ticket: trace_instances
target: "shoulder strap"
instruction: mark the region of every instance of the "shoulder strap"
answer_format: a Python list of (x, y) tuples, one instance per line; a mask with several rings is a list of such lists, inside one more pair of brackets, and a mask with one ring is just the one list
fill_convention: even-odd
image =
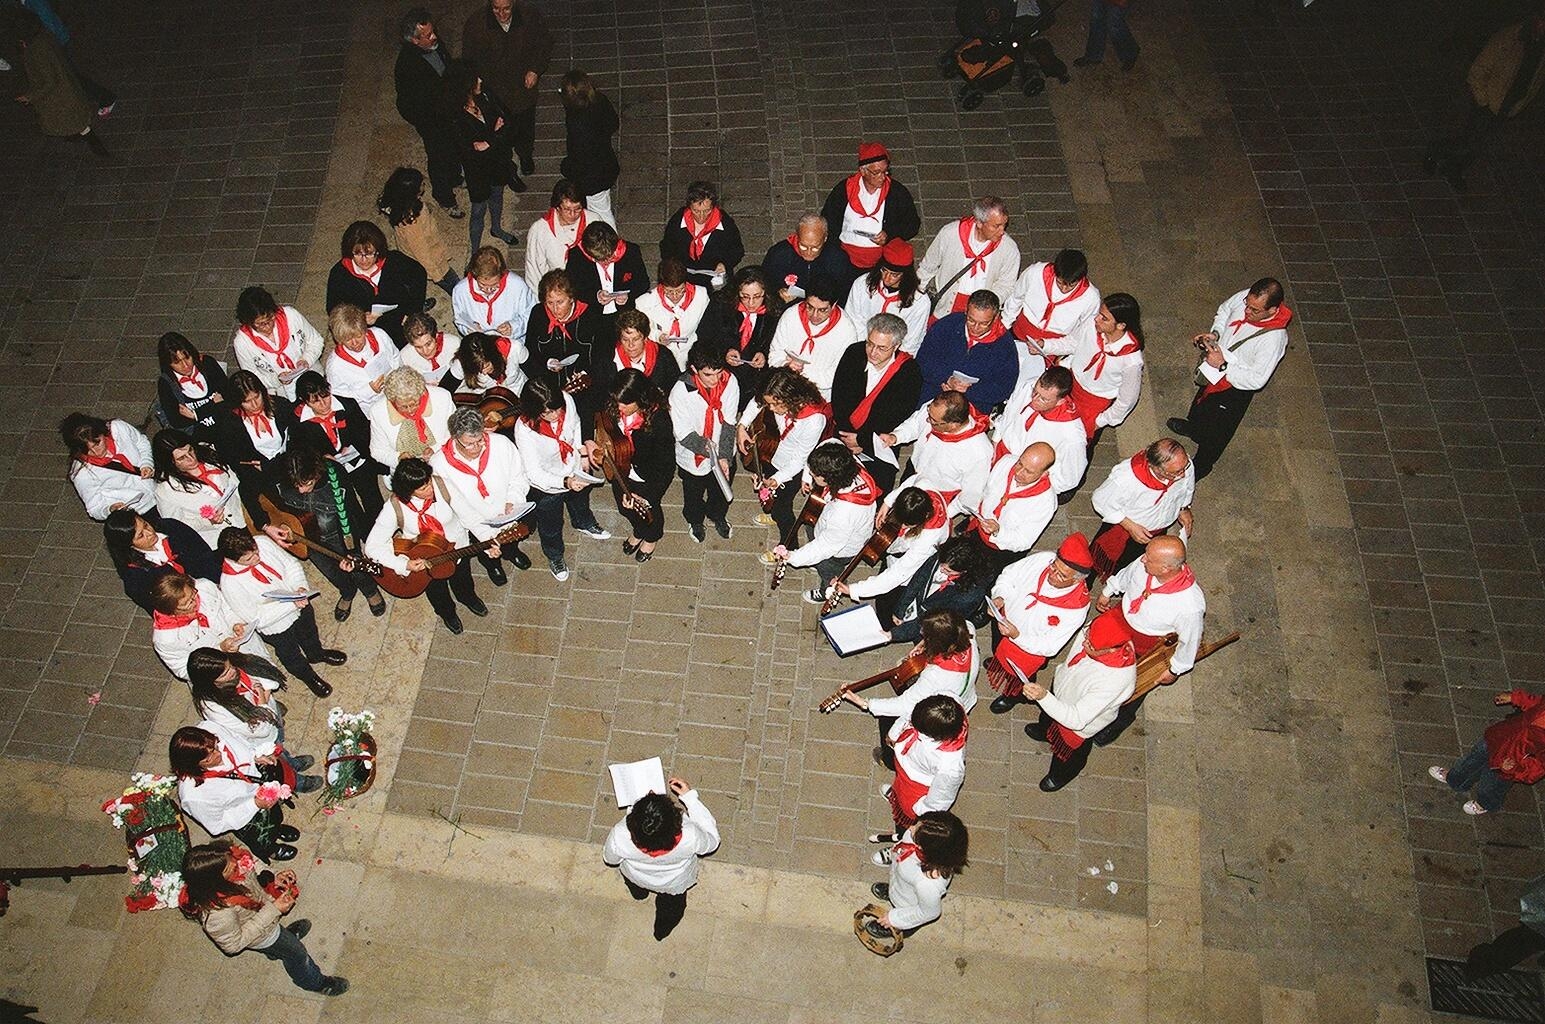
[(1225, 347), (1224, 351), (1228, 354), (1232, 354), (1246, 343), (1259, 337), (1272, 330), (1283, 329), (1274, 327), (1270, 328), (1263, 328), (1252, 333), (1240, 339)]
[(451, 500), (445, 484), (440, 476), (437, 474), (432, 477), (436, 490), (442, 500), (447, 506), (451, 506)]
[(401, 503), (397, 496), (394, 494), (389, 497), (395, 514), (396, 522), (396, 532), (400, 534), (404, 527), (404, 518)]

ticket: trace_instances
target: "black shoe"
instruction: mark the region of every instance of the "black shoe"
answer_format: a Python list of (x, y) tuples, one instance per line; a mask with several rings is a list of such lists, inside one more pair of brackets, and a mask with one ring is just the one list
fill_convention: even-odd
[(531, 157), (521, 155), (519, 159), (521, 174), (526, 175), (534, 174), (534, 163)]
[(517, 570), (523, 572), (531, 568), (532, 562), (530, 558), (527, 554), (517, 547), (513, 547), (504, 553), (505, 557), (514, 565)]
[(512, 175), (509, 186), (511, 190), (516, 193), (523, 193), (528, 190), (529, 185), (518, 175)]
[(731, 535), (731, 528), (727, 519), (722, 519), (714, 522), (715, 532), (723, 539), (730, 539)]
[(379, 617), (384, 615), (386, 611), (386, 604), (383, 597), (378, 592), (367, 600), (367, 605), (371, 613), (374, 617)]
[(1176, 417), (1172, 417), (1166, 420), (1166, 426), (1171, 432), (1192, 440), (1191, 429), (1191, 425), (1187, 419)]
[(490, 234), (498, 240), (503, 242), (507, 245), (516, 245), (519, 239), (513, 234), (503, 231), (501, 228), (497, 230), (490, 229)]
[(278, 842), (288, 844), (293, 843), (299, 840), (301, 834), (299, 830), (292, 826), (288, 825), (280, 825), (275, 831), (275, 837)]
[(488, 613), (487, 605), (475, 595), (469, 599), (461, 602), (468, 611), (479, 617), (486, 617)]
[(437, 304), (437, 300), (432, 297), (428, 297), (423, 301), (422, 311), (427, 313), (433, 310)]
[(306, 681), (306, 684), (313, 694), (320, 698), (324, 698), (328, 697), (332, 694), (333, 690), (332, 686), (324, 680), (319, 677), (315, 677)]
[(347, 661), (347, 656), (345, 652), (337, 649), (328, 649), (324, 648), (320, 653), (318, 658), (313, 660), (313, 663), (318, 662), (336, 666), (345, 664)]
[(876, 920), (870, 920), (865, 922), (864, 927), (866, 932), (872, 937), (881, 941), (894, 941), (895, 937), (891, 930), (881, 924)]
[(352, 598), (345, 600), (339, 600), (335, 606), (334, 613), (334, 617), (336, 621), (341, 622), (346, 621), (349, 617), (352, 611)]
[(465, 218), (466, 212), (457, 202), (449, 205), (441, 204), (442, 211), (450, 218), (459, 220)]
[(653, 551), (645, 551), (641, 548), (635, 553), (634, 558), (637, 563), (644, 563), (652, 559)]
[(298, 851), (294, 846), (286, 845), (278, 845), (267, 857), (262, 859), (268, 862), (286, 862), (294, 859), (298, 856)]
[(1022, 703), (1027, 703), (1022, 697), (1003, 695), (993, 700), (989, 706), (990, 712), (994, 714), (1004, 714), (1010, 712), (1016, 706)]
[(621, 546), (623, 554), (631, 556), (637, 553), (642, 542), (637, 540), (625, 540)]
[(888, 883), (873, 883), (870, 888), (871, 894), (878, 900), (888, 903), (890, 902), (890, 896)]
[(463, 633), (464, 627), (459, 617), (453, 613), (443, 618), (444, 624), (450, 633), (454, 635), (459, 635)]
[(497, 562), (493, 562), (486, 566), (489, 581), (496, 587), (504, 587), (507, 583), (507, 576), (501, 565)]
[(316, 775), (298, 775), (294, 792), (302, 794), (313, 792), (322, 787), (322, 780), (320, 776)]
[(290, 757), (291, 767), (297, 772), (302, 772), (312, 767), (315, 763), (315, 758), (310, 755), (302, 755)]
[(349, 983), (345, 978), (336, 976), (328, 976), (323, 978), (323, 985), (315, 991), (325, 996), (340, 996), (349, 990)]
[(1047, 742), (1047, 728), (1040, 721), (1028, 724), (1024, 728), (1025, 734), (1033, 740), (1040, 742)]
[(1061, 789), (1065, 783), (1056, 781), (1048, 774), (1039, 781), (1039, 787), (1041, 791), (1049, 793), (1055, 792)]
[(1098, 66), (1102, 61), (1098, 58), (1092, 58), (1088, 56), (1082, 56), (1074, 60), (1073, 65), (1076, 67), (1085, 67)]
[(693, 541), (700, 544), (704, 542), (705, 538), (705, 531), (702, 524), (689, 524), (689, 533)]
[(1117, 740), (1124, 731), (1124, 727), (1120, 728), (1115, 728), (1116, 722), (1111, 725), (1103, 729), (1092, 738), (1092, 741), (1096, 746), (1103, 747)]
[(297, 939), (304, 939), (311, 929), (311, 922), (307, 919), (300, 919), (289, 924), (285, 928)]

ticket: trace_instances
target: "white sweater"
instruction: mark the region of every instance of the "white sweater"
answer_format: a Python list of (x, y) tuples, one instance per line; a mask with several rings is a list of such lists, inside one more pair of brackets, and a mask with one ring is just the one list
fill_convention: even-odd
[[(294, 306), (281, 306), (287, 333), (281, 331), (277, 323), (273, 335), (258, 335), (270, 349), (277, 348), (279, 352), (272, 352), (260, 347), (244, 329), (238, 327), (232, 338), (231, 351), (239, 367), (255, 374), (267, 390), (290, 401), (295, 400), (294, 379), (305, 369), (316, 369), (320, 363), (325, 345), (323, 336)], [(283, 366), (280, 359), (282, 353), (294, 366)], [(291, 376), (289, 383), (281, 382), (281, 375)]]
[[(222, 561), (221, 594), (236, 617), (264, 635), (280, 634), (294, 624), (302, 612), (295, 602), (268, 598), (263, 595), (271, 591), (294, 592), (308, 590), (309, 586), (301, 562), (266, 535), (258, 535), (256, 539), (260, 560), (257, 566), (242, 566), (227, 560)], [(268, 578), (266, 582), (258, 578), (260, 574)]]
[[(398, 413), (389, 401), (380, 401), (366, 410), (370, 436), (370, 457), (390, 470), (395, 468), (401, 460), (398, 444), (403, 424), (409, 422)], [(448, 419), (457, 407), (450, 393), (441, 387), (429, 385), (428, 392), (430, 399), (424, 418), (430, 434), (429, 445), (433, 451), (449, 438)], [(416, 429), (409, 424), (408, 428), (417, 437)]]
[(965, 771), (964, 749), (942, 750), (938, 742), (920, 733), (910, 736), (907, 742), (897, 742), (911, 727), (909, 718), (898, 718), (888, 734), (898, 766), (914, 782), (928, 786), (927, 791), (908, 810), (915, 816), (931, 811), (948, 809), (953, 805), (964, 779)]
[[(676, 444), (675, 457), (678, 467), (684, 472), (701, 477), (713, 471), (710, 457), (716, 457), (728, 445), (730, 450), (729, 459), (733, 464), (733, 447), (735, 438), (736, 412), (739, 408), (740, 394), (738, 380), (731, 374), (726, 374), (727, 381), (719, 402), (719, 414), (715, 416), (711, 436), (705, 437), (703, 432), (708, 413), (708, 405), (689, 376), (678, 380), (669, 393), (668, 402)], [(700, 463), (697, 456), (701, 454), (705, 456)]]
[(1049, 354), (1063, 356), (1062, 362), (1072, 373), (1076, 382), (1084, 391), (1101, 398), (1112, 398), (1112, 404), (1097, 416), (1096, 427), (1116, 426), (1123, 422), (1139, 400), (1144, 362), (1141, 348), (1132, 348), (1136, 341), (1129, 333), (1107, 344), (1091, 318), (1068, 337), (1045, 342), (1042, 347)]
[[(454, 324), (461, 335), (475, 333), (498, 334), (497, 327), (507, 322), (510, 326), (509, 338), (520, 345), (523, 359), (524, 341), (531, 311), (537, 303), (536, 294), (522, 279), (511, 271), (506, 271), (501, 292), (497, 286), (492, 293), (485, 294), (471, 276), (464, 277), (453, 289), (451, 298)], [(484, 300), (492, 300), (491, 315), (489, 302)]]
[(1233, 321), (1243, 321), (1247, 289), (1237, 293), (1219, 306), (1211, 330), (1219, 335), (1219, 347), (1223, 349), (1228, 366), (1226, 371), (1212, 367), (1203, 362), (1199, 368), (1202, 375), (1212, 384), (1225, 377), (1234, 389), (1254, 391), (1264, 387), (1283, 357), (1288, 343), (1288, 335), (1285, 327), (1261, 331), (1260, 327), (1246, 322), (1233, 325)]
[(915, 294), (911, 305), (903, 309), (898, 297), (893, 296), (888, 305), (881, 289), (870, 290), (866, 276), (861, 276), (853, 284), (842, 308), (853, 324), (858, 340), (866, 340), (868, 322), (876, 313), (885, 312), (900, 316), (907, 326), (907, 333), (898, 351), (915, 356), (923, 341), (932, 307), (926, 295), (920, 290)]
[(720, 842), (717, 824), (694, 788), (681, 796), (685, 808), (680, 842), (671, 850), (658, 856), (652, 856), (637, 847), (631, 837), (625, 819), (617, 823), (608, 835), (603, 848), (603, 861), (610, 866), (619, 867), (623, 876), (642, 888), (658, 893), (683, 894), (698, 882), (700, 857), (716, 850)]
[(1037, 702), (1050, 718), (1087, 740), (1115, 720), (1119, 707), (1134, 693), (1136, 678), (1136, 665), (1120, 667), (1107, 666), (1083, 653), (1083, 640), (1086, 630), (1081, 630), (1074, 642), (1073, 652), (1065, 663), (1057, 667), (1049, 693)]
[(997, 439), (1000, 445), (1017, 458), (1031, 443), (1044, 442), (1052, 446), (1056, 460), (1050, 470), (1054, 489), (1060, 494), (1072, 490), (1083, 477), (1088, 465), (1087, 435), (1082, 419), (1076, 416), (1066, 420), (1051, 419), (1030, 407), (1030, 402), (1037, 377), (1022, 378), (995, 422)]
[[(156, 504), (161, 515), (178, 520), (196, 531), (211, 548), (217, 546), (219, 534), (227, 527), (248, 528), (248, 522), (238, 490), (239, 483), (236, 474), (206, 466), (210, 471), (208, 475), (219, 491), (200, 481), (194, 489), (187, 491), (181, 481), (160, 481), (155, 484)], [(218, 512), (218, 521), (212, 522), (202, 514), (205, 509)]]
[[(194, 581), (199, 600), (198, 612), (203, 613), (208, 625), (201, 625), (196, 619), (187, 625), (173, 628), (157, 628), (152, 624), (152, 645), (158, 656), (175, 677), (187, 681), (187, 660), (192, 651), (201, 647), (219, 648), (222, 640), (235, 636), (234, 624), (244, 621), (230, 608), (215, 583), (197, 577)], [(248, 622), (246, 631), (238, 647), (239, 652), (267, 658), (268, 652), (252, 624)]]
[(709, 291), (708, 286), (690, 283), (686, 285), (687, 292), (680, 306), (672, 305), (666, 300), (661, 287), (657, 286), (636, 299), (636, 308), (650, 318), (650, 337), (668, 348), (676, 359), (677, 365), (683, 368), (687, 367), (687, 355), (697, 338), (697, 328), (709, 304)]
[(1020, 633), (1008, 642), (1029, 653), (1049, 658), (1055, 656), (1084, 624), (1090, 603), (1086, 593), (1081, 608), (1067, 608), (1033, 599), (1040, 584), (1040, 595), (1062, 599), (1083, 586), (1083, 580), (1076, 580), (1071, 587), (1058, 588), (1048, 579), (1042, 584), (1042, 576), (1057, 558), (1054, 551), (1032, 553), (1005, 568), (993, 586), (990, 596), (1004, 600), (1003, 615)]
[(1149, 487), (1137, 479), (1130, 466), (1130, 460), (1123, 459), (1113, 466), (1107, 478), (1090, 498), (1094, 509), (1106, 523), (1118, 523), (1128, 518), (1149, 530), (1165, 529), (1175, 522), (1181, 509), (1190, 507), (1194, 495), (1195, 479), (1194, 466), (1189, 463), (1182, 477), (1160, 492)]
[(524, 468), (532, 488), (548, 494), (561, 493), (566, 490), (565, 481), (581, 467), (582, 445), (581, 424), (573, 398), (564, 394), (565, 411), (559, 429), (560, 438), (571, 448), (565, 457), (557, 440), (528, 425), (524, 418), (517, 420), (514, 430), (514, 439), (521, 456)]
[(1123, 615), (1131, 628), (1146, 635), (1160, 637), (1172, 632), (1177, 635), (1177, 645), (1170, 660), (1169, 669), (1177, 676), (1189, 671), (1193, 666), (1202, 635), (1206, 605), (1205, 595), (1198, 582), (1174, 593), (1143, 593), (1150, 586), (1164, 586), (1151, 578), (1139, 558), (1106, 581), (1103, 592), (1106, 598), (1121, 594)]
[(792, 358), (805, 365), (801, 374), (816, 385), (824, 398), (829, 399), (837, 365), (848, 348), (859, 340), (854, 320), (843, 312), (840, 307), (834, 307), (825, 322), (807, 327), (801, 315), (805, 305), (801, 302), (784, 311), (779, 320), (769, 344), (768, 367), (787, 366)]
[[(938, 294), (933, 310), (935, 317), (942, 317), (953, 311), (957, 295), (969, 296), (974, 291), (985, 289), (993, 291), (1002, 303), (1007, 301), (1019, 273), (1021, 256), (1019, 247), (1011, 236), (1004, 234), (996, 248), (985, 259), (985, 269), (974, 269), (958, 278), (949, 288)], [(940, 288), (967, 264), (967, 257), (959, 235), (959, 221), (953, 220), (944, 224), (928, 247), (918, 268), (919, 279), (925, 287), (931, 280)], [(974, 225), (969, 236), (973, 251), (979, 253), (988, 245), (976, 238)]]
[(487, 460), (479, 472), (480, 460), (467, 458), (457, 451), (453, 439), (438, 447), (431, 461), (431, 466), (447, 487), (452, 505), (472, 535), (479, 540), (490, 540), (506, 527), (489, 526), (487, 520), (503, 518), (507, 506), (517, 510), (528, 502), (529, 484), (520, 453), (513, 441), (499, 434), (488, 434)]
[(205, 718), (196, 726), (216, 736), (222, 756), (221, 765), (207, 770), (213, 772), (235, 771), (248, 778), (182, 778), (178, 784), (178, 801), (183, 812), (190, 816), (213, 837), (241, 828), (250, 822), (261, 810), (254, 800), (260, 783), (246, 780), (259, 778), (260, 770), (255, 761), (256, 756), (264, 756), (248, 736), (228, 728), (220, 722)]
[(992, 465), (994, 445), (985, 432), (954, 440), (936, 433), (928, 421), (929, 404), (925, 403), (897, 427), (894, 433), (898, 444), (915, 442), (910, 458), (915, 474), (906, 481), (910, 484), (952, 496), (951, 510), (973, 509), (982, 499)]
[(335, 345), (327, 359), (326, 378), (332, 391), (338, 395), (353, 398), (365, 412), (384, 400), (383, 394), (372, 389), (371, 382), (402, 365), (400, 354), (391, 339), (382, 329), (371, 327), (364, 347), (359, 353), (349, 352)]
[[(942, 914), (942, 900), (950, 886), (951, 878), (930, 876), (924, 870), (919, 855), (913, 854), (903, 857), (896, 857), (892, 860), (889, 883), (889, 896), (892, 907), (887, 916), (891, 926), (903, 930), (914, 929), (937, 919)], [(903, 842), (912, 843), (913, 835), (910, 829), (901, 837)]]
[[(97, 467), (76, 459), (70, 466), (69, 477), (91, 518), (102, 521), (111, 513), (113, 505), (120, 504), (142, 514), (157, 507), (155, 480), (111, 468)], [(109, 435), (118, 453), (126, 457), (137, 468), (150, 468), (153, 462), (150, 442), (143, 433), (126, 421), (115, 419), (108, 421)]]

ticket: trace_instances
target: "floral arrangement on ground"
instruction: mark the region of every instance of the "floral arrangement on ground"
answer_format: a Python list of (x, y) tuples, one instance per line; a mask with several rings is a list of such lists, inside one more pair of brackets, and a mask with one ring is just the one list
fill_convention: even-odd
[(353, 714), (335, 706), (329, 713), (328, 722), (331, 738), (325, 760), (324, 784), (319, 796), (325, 813), (332, 813), (337, 804), (367, 792), (374, 781), (376, 773), (376, 743), (370, 731), (375, 721), (375, 714), (369, 708)]
[(115, 827), (124, 831), (128, 851), (127, 864), (132, 889), (124, 902), (130, 913), (177, 907), (184, 888), (182, 869), (184, 857), (189, 847), (188, 831), (174, 799), (177, 786), (176, 777), (135, 772), (121, 795), (109, 799), (102, 804), (102, 810), (110, 816)]

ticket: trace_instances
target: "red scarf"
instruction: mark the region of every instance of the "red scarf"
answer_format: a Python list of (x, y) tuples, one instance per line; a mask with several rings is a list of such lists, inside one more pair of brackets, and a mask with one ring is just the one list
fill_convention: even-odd
[(1029, 412), (1023, 427), (1026, 431), (1030, 430), (1037, 418), (1043, 415), (1048, 421), (1057, 422), (1071, 422), (1080, 418), (1076, 404), (1070, 394), (1061, 399), (1054, 407), (1043, 414), (1036, 410), (1028, 403), (1024, 406), (1022, 411)]
[(286, 353), (290, 336), (287, 321), (287, 316), (283, 307), (279, 307), (275, 314), (275, 333), (276, 345), (270, 345), (267, 339), (255, 332), (247, 325), (242, 325), (241, 330), (256, 347), (274, 357), (276, 365), (284, 370), (296, 369), (296, 362)]
[(952, 654), (943, 654), (935, 656), (930, 660), (929, 664), (953, 672), (968, 672), (972, 664), (973, 654), (972, 649), (968, 648)]
[(81, 456), (86, 463), (98, 467), (105, 467), (112, 463), (120, 466), (131, 474), (138, 475), (139, 469), (131, 463), (126, 455), (118, 451), (115, 441), (110, 431), (104, 435), (107, 455), (96, 457), (88, 455)]
[(166, 614), (156, 610), (152, 610), (153, 629), (160, 630), (168, 630), (181, 628), (196, 622), (202, 628), (209, 628), (209, 620), (200, 607), (196, 607), (195, 611), (189, 615)]
[(620, 416), (617, 421), (619, 429), (627, 440), (631, 442), (634, 432), (643, 426), (645, 419), (644, 414), (640, 411), (628, 416)]
[(878, 397), (898, 371), (911, 357), (906, 353), (898, 351), (877, 382), (853, 411), (849, 421), (855, 430), (860, 429), (867, 420)]
[(263, 412), (249, 414), (241, 409), (237, 410), (256, 438), (268, 434), (275, 434), (271, 418)]
[(695, 295), (696, 286), (689, 282), (685, 286), (685, 292), (680, 307), (673, 307), (665, 296), (664, 285), (657, 287), (656, 291), (663, 309), (667, 312), (671, 313), (673, 318), (667, 337), (681, 337), (680, 316), (691, 304)]
[(755, 318), (766, 313), (766, 306), (753, 311), (746, 308), (744, 304), (738, 303), (736, 309), (742, 315), (742, 319), (739, 330), (739, 349), (743, 352), (750, 343), (755, 327)]
[(671, 852), (680, 844), (682, 837), (682, 833), (678, 832), (668, 848), (657, 850), (645, 849), (641, 847), (639, 849), (648, 856), (652, 858), (657, 858), (665, 855)]
[(501, 278), (497, 289), (490, 295), (486, 296), (479, 291), (477, 281), (469, 275), (467, 279), (470, 297), (476, 302), (486, 307), (485, 320), (485, 326), (491, 328), (495, 326), (494, 318), (495, 314), (494, 309), (495, 305), (507, 288), (510, 274), (506, 272)]
[(990, 324), (985, 332), (978, 336), (971, 334), (969, 323), (963, 324), (967, 351), (978, 344), (988, 343), (1000, 337), (1005, 331), (1000, 317), (995, 317), (994, 321)]
[(576, 300), (573, 304), (568, 317), (560, 320), (554, 317), (551, 312), (544, 307), (548, 320), (548, 334), (550, 338), (555, 331), (567, 340), (572, 341), (574, 337), (570, 334), (568, 325), (574, 323), (588, 308), (586, 303)]
[(932, 511), (929, 518), (923, 525), (923, 529), (928, 530), (942, 528), (949, 520), (948, 508), (949, 502), (937, 491), (924, 491), (930, 497), (932, 504)]
[(1046, 327), (1057, 305), (1073, 301), (1084, 294), (1090, 286), (1087, 276), (1083, 277), (1064, 298), (1059, 299), (1054, 297), (1056, 282), (1054, 265), (1048, 262), (1043, 269), (1042, 276), (1047, 303), (1041, 318), (1041, 327)]
[(390, 406), (391, 411), (414, 423), (420, 443), (427, 444), (429, 440), (429, 432), (426, 420), (426, 414), (429, 407), (430, 397), (427, 389), (420, 398), (417, 408), (412, 413), (404, 414), (394, 405)]
[(1136, 479), (1146, 487), (1159, 492), (1153, 504), (1157, 505), (1167, 491), (1176, 481), (1164, 482), (1157, 477), (1149, 466), (1144, 452), (1138, 452), (1129, 462), (1131, 470)]
[[(1134, 665), (1136, 661), (1135, 649), (1132, 641), (1128, 640), (1112, 650), (1092, 656), (1093, 660), (1103, 665), (1119, 668)], [(1077, 664), (1087, 656), (1081, 638), (1079, 648), (1068, 661), (1069, 666)]]
[(1097, 343), (1097, 350), (1095, 354), (1084, 368), (1085, 373), (1093, 368), (1093, 378), (1098, 380), (1104, 370), (1108, 357), (1122, 357), (1137, 352), (1142, 348), (1140, 344), (1129, 332), (1122, 337), (1130, 339), (1130, 343), (1114, 350), (1107, 350), (1106, 345), (1105, 335), (1096, 328), (1095, 332)]
[(370, 285), (373, 294), (378, 294), (380, 281), (386, 260), (383, 256), (377, 263), (373, 271), (367, 274), (359, 272), (351, 258), (342, 259), (341, 264), (350, 275)]
[(624, 350), (620, 343), (616, 346), (615, 353), (621, 369), (638, 368), (647, 376), (652, 376), (659, 349), (658, 344), (652, 340), (645, 339), (643, 360), (641, 365), (633, 363)]
[(899, 304), (901, 296), (899, 291), (893, 292), (888, 291), (883, 285), (877, 289), (876, 293), (880, 298), (883, 303), (879, 312), (888, 312), (891, 305)]
[(257, 699), (265, 694), (264, 688), (260, 684), (254, 683), (249, 674), (243, 669), (238, 669), (238, 680), (236, 689), (237, 693), (255, 705), (266, 704), (266, 699), (262, 700)]
[(1286, 328), (1293, 316), (1293, 311), (1284, 305), (1279, 304), (1275, 313), (1268, 320), (1258, 321), (1251, 321), (1243, 317), (1237, 320), (1230, 321), (1228, 325), (1231, 329), (1244, 325), (1248, 325), (1258, 330), (1268, 330)]
[(436, 371), (439, 367), (439, 357), (444, 353), (444, 336), (443, 332), (437, 332), (435, 336), (436, 346), (434, 353), (429, 358), (430, 368)]
[(825, 402), (806, 406), (791, 417), (784, 417), (786, 422), (780, 433), (780, 442), (790, 434), (798, 421), (817, 415), (829, 415), (830, 406)]
[[(578, 244), (586, 225), (586, 213), (583, 209), (575, 226), (574, 240), (565, 244), (564, 259), (566, 260), (569, 254)], [(551, 233), (557, 240), (559, 228), (556, 208), (551, 208), (542, 218), (547, 224)]]
[(166, 560), (165, 564), (178, 573), (185, 573), (185, 570), (173, 552), (171, 547), (169, 538), (165, 536), (160, 536), (160, 545)]
[[(1041, 573), (1025, 607), (1027, 611), (1040, 602), (1054, 607), (1070, 609), (1084, 609), (1090, 604), (1090, 596), (1086, 582), (1081, 578), (1077, 578), (1074, 586), (1064, 595), (1043, 594), (1042, 589), (1048, 578), (1055, 561), (1048, 563)], [(1056, 626), (1055, 616), (1049, 623)]]
[[(722, 406), (722, 397), (732, 376), (727, 371), (720, 375), (719, 383), (711, 389), (705, 390), (698, 376), (694, 374), (692, 383), (705, 404), (705, 416), (702, 434), (712, 452), (716, 433), (715, 424), (716, 419), (721, 425), (727, 423)], [(706, 456), (694, 454), (695, 464), (699, 466), (707, 460)]]
[(280, 572), (261, 560), (253, 566), (240, 565), (227, 559), (222, 564), (222, 574), (233, 576), (249, 573), (261, 584), (279, 583), (282, 579)]
[(215, 491), (217, 495), (224, 496), (224, 489), (213, 479), (213, 474), (222, 471), (206, 466), (201, 462), (188, 475), (200, 480), (204, 485)]
[(372, 328), (367, 328), (365, 334), (367, 346), (370, 352), (369, 356), (362, 358), (356, 357), (353, 351), (341, 344), (335, 346), (335, 354), (349, 363), (361, 369), (365, 368), (368, 364), (379, 352), (379, 347)]
[(690, 208), (683, 213), (682, 226), (689, 234), (689, 258), (694, 261), (701, 259), (710, 234), (721, 225), (722, 211), (716, 204), (711, 210), (706, 221), (701, 228), (695, 230)]
[(798, 308), (798, 317), (806, 336), (800, 347), (798, 355), (802, 356), (815, 352), (815, 338), (823, 337), (832, 330), (840, 320), (842, 315), (840, 308), (833, 306), (827, 319), (818, 332), (812, 332), (808, 316), (808, 311), (805, 304), (801, 303)]
[(1154, 577), (1147, 574), (1143, 591), (1139, 594), (1130, 597), (1127, 611), (1136, 613), (1151, 594), (1171, 594), (1183, 591), (1196, 583), (1190, 565), (1184, 565), (1174, 577), (1157, 586), (1154, 585)]
[(435, 517), (429, 514), (429, 510), (435, 502), (435, 498), (431, 497), (421, 510), (416, 504), (416, 499), (410, 498), (405, 503), (406, 507), (417, 516), (417, 532), (419, 536), (431, 533), (446, 537), (446, 531), (442, 523)]
[(968, 215), (959, 220), (958, 233), (963, 253), (967, 261), (967, 265), (971, 268), (966, 277), (973, 278), (979, 273), (985, 273), (987, 259), (999, 246), (1005, 236), (1001, 235), (978, 252), (973, 250), (971, 242), (975, 220), (973, 216)]
[(550, 422), (543, 417), (539, 417), (536, 424), (538, 433), (554, 440), (557, 444), (561, 461), (567, 463), (574, 450), (573, 446), (565, 441), (562, 436), (566, 415), (566, 409), (560, 410), (556, 424)]
[[(938, 743), (938, 750), (951, 752), (961, 750), (966, 744), (969, 727), (969, 721), (963, 718), (960, 733), (955, 737)], [(908, 725), (898, 737), (893, 748), (900, 753), (907, 753), (921, 735), (913, 726)]]
[(963, 430), (957, 433), (949, 434), (940, 433), (930, 428), (929, 432), (934, 439), (946, 443), (957, 443), (979, 435), (985, 434), (991, 426), (991, 421), (989, 417), (978, 412), (973, 408), (968, 406), (971, 417), (971, 423)]
[(463, 460), (456, 451), (454, 440), (448, 440), (442, 447), (441, 451), (449, 465), (463, 473), (475, 477), (480, 496), (486, 498), (491, 495), (483, 480), (483, 474), (486, 470), (489, 461), (491, 444), (485, 445), (475, 468)]
[(196, 367), (189, 376), (176, 375), (176, 381), (182, 389), (185, 396), (192, 395), (185, 386), (192, 385), (200, 395), (208, 392), (203, 376)]
[(1051, 483), (1050, 474), (1046, 473), (1036, 482), (1017, 491), (1012, 490), (1016, 483), (1012, 469), (1008, 476), (1002, 497), (995, 507), (991, 519), (999, 521), (1003, 510), (1010, 501), (1042, 494), (1049, 490)]
[(864, 210), (861, 201), (862, 191), (860, 185), (862, 178), (861, 173), (855, 173), (847, 179), (846, 192), (848, 206), (862, 218), (873, 218), (878, 217), (886, 201), (891, 183), (889, 175), (885, 178), (879, 191), (879, 197), (873, 210)]
[(907, 842), (899, 842), (893, 847), (892, 851), (893, 863), (899, 863), (912, 856), (918, 856), (921, 862), (920, 847), (915, 844)]
[(339, 432), (346, 424), (338, 419), (338, 414), (342, 409), (332, 409), (324, 416), (317, 416), (312, 410), (311, 421), (321, 426), (328, 438), (330, 443), (335, 450), (339, 447)]
[(834, 494), (828, 489), (829, 498), (862, 506), (874, 505), (879, 499), (881, 492), (870, 474), (861, 468), (854, 482), (847, 488)]

